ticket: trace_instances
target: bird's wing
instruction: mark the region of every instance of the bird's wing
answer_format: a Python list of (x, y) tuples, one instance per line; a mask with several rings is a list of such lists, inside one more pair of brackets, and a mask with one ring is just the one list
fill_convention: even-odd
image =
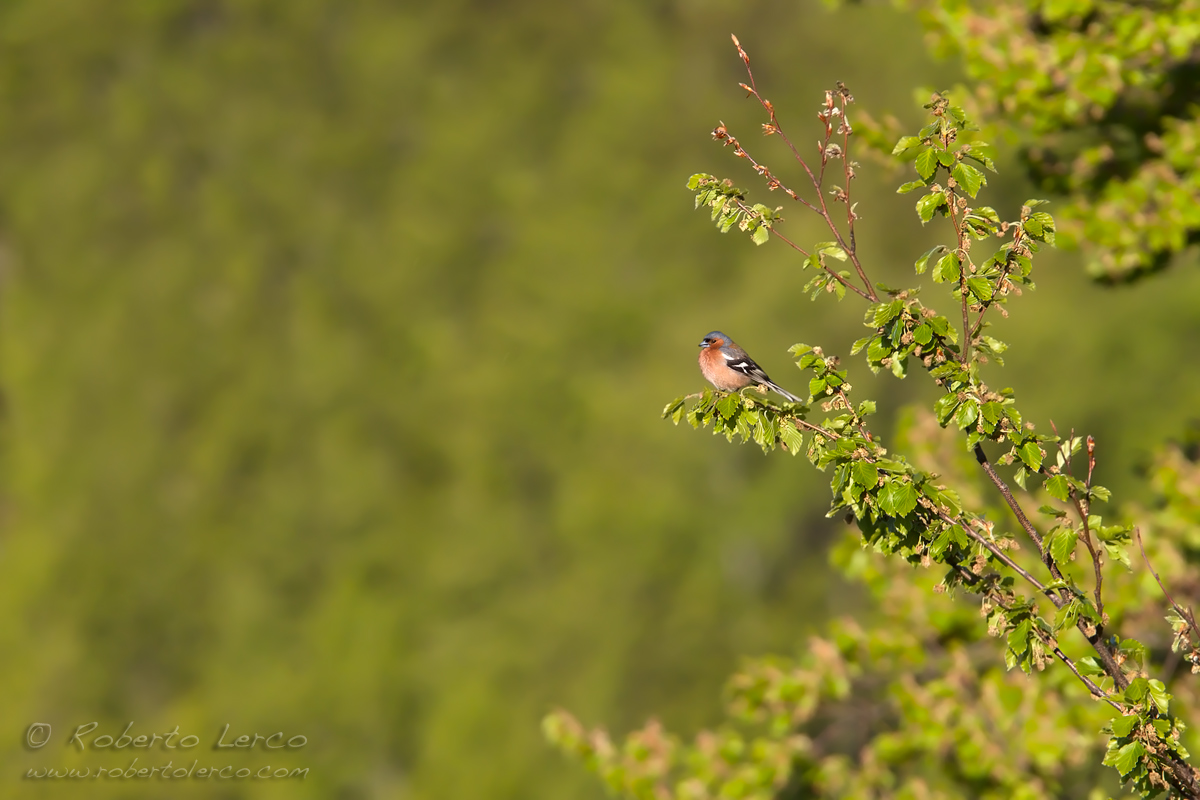
[(745, 375), (756, 383), (765, 385), (791, 401), (791, 402), (802, 403), (802, 399), (774, 383), (760, 366), (748, 356), (731, 356), (726, 354), (726, 363), (729, 368)]
[(770, 384), (771, 380), (762, 368), (748, 356), (732, 357), (726, 354), (726, 364), (729, 368), (745, 375), (757, 383), (763, 383)]

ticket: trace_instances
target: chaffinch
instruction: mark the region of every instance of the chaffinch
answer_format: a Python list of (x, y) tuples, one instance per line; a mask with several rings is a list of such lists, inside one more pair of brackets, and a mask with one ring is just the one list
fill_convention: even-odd
[(739, 346), (721, 331), (712, 331), (700, 342), (699, 365), (704, 377), (719, 390), (736, 391), (752, 384), (766, 386), (792, 402), (803, 403), (801, 399), (772, 382), (762, 368)]

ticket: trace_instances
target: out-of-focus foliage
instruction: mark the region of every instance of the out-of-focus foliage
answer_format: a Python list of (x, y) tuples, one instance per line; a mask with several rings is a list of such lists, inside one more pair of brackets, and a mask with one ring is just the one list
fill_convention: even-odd
[(1042, 191), (1067, 198), (1059, 215), (1063, 243), (1084, 248), (1092, 275), (1107, 282), (1128, 281), (1166, 267), (1179, 252), (1200, 239), (1200, 72), (1200, 4), (1192, 0), (1140, 3), (1121, 0), (937, 0), (927, 3), (900, 1), (901, 6), (918, 8), (938, 54), (960, 59), (969, 77), (975, 117), (986, 121), (993, 132), (1020, 143), (1027, 173)]
[[(712, 692), (743, 653), (785, 648), (826, 608), (822, 551), (829, 535), (815, 491), (793, 485), (791, 468), (663, 430), (655, 412), (696, 377), (695, 337), (719, 323), (778, 349), (763, 361), (785, 367), (790, 294), (805, 281), (782, 260), (747, 255), (737, 242), (704, 240), (680, 184), (708, 157), (712, 110), (737, 73), (713, 44), (769, 6), (684, 2), (486, 3), (39, 0), (0, 7), (0, 231), (2, 235), (3, 535), (0, 547), (0, 796), (519, 798), (603, 794), (545, 746), (537, 723), (558, 702), (631, 726), (653, 707), (674, 724), (698, 728), (719, 713)], [(200, 736), (199, 765), (310, 767), (305, 781), (24, 781), (27, 769), (179, 765), (178, 752), (65, 748), (69, 732), (95, 720), (100, 734), (184, 732)], [(874, 67), (833, 57), (813, 23), (825, 11), (771, 8), (765, 37), (810, 51), (811, 92), (834, 73), (865, 79)], [(282, 731), (309, 737), (301, 751), (212, 751), (225, 723), (234, 735)], [(901, 91), (925, 65), (914, 24), (899, 66), (874, 86), (881, 95)], [(742, 298), (725, 287), (753, 268), (774, 271), (778, 294)], [(892, 14), (857, 16), (864, 53), (906, 23)], [(33, 752), (21, 744), (29, 723), (52, 723), (52, 743)], [(868, 246), (890, 246), (883, 214)], [(777, 71), (797, 68), (781, 47)]]

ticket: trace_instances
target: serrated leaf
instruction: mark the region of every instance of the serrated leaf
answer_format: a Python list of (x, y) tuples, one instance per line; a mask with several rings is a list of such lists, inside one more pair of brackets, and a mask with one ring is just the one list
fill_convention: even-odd
[(920, 145), (921, 139), (916, 136), (905, 136), (900, 138), (894, 147), (891, 155), (899, 155), (911, 149)]
[(760, 224), (754, 231), (751, 237), (753, 242), (757, 245), (761, 245), (765, 243), (769, 240), (770, 230), (765, 224)]
[(1003, 407), (998, 403), (994, 401), (990, 401), (981, 406), (981, 414), (990, 426), (995, 426), (1003, 415)]
[(946, 249), (943, 245), (938, 245), (929, 249), (914, 262), (914, 267), (916, 274), (923, 274), (927, 267), (929, 259), (934, 255)]
[(916, 203), (916, 210), (923, 223), (928, 223), (939, 208), (946, 206), (947, 202), (945, 194), (941, 192), (935, 192), (922, 196)]
[(1042, 452), (1036, 441), (1031, 440), (1024, 443), (1018, 450), (1018, 456), (1031, 472), (1037, 472), (1040, 468), (1044, 457)]
[(938, 165), (937, 151), (931, 147), (923, 150), (917, 155), (913, 165), (924, 182), (931, 179)]
[(736, 394), (727, 394), (717, 401), (716, 407), (719, 414), (723, 419), (728, 420), (732, 418), (740, 408), (742, 398)]
[(1014, 475), (1014, 482), (1023, 490), (1027, 488), (1027, 479), (1028, 473), (1025, 467), (1022, 465), (1015, 470)]
[(935, 413), (940, 424), (944, 427), (959, 404), (958, 393), (951, 392), (941, 397), (935, 404)]
[(947, 252), (937, 263), (934, 268), (932, 275), (935, 282), (940, 283), (946, 282), (953, 283), (957, 283), (961, 275), (961, 264), (957, 253), (953, 252)]
[(891, 516), (898, 517), (906, 516), (916, 507), (918, 496), (916, 489), (913, 484), (906, 482), (894, 482), (889, 485), (890, 491), (890, 504), (892, 509)]
[(971, 198), (975, 198), (980, 188), (986, 184), (986, 178), (981, 171), (970, 165), (960, 162), (952, 169), (952, 175), (957, 182), (967, 193)]
[(1045, 481), (1044, 486), (1046, 490), (1051, 496), (1064, 502), (1069, 499), (1069, 486), (1066, 477), (1061, 474), (1051, 476)]
[(991, 302), (993, 292), (993, 288), (991, 282), (983, 277), (976, 276), (967, 278), (967, 284), (969, 292), (978, 300), (983, 303)]
[(1007, 639), (1007, 644), (1010, 650), (1018, 657), (1023, 654), (1028, 650), (1029, 642), (1029, 638), (1031, 631), (1031, 622), (1029, 618), (1023, 618), (1009, 633)]
[(854, 462), (852, 469), (852, 475), (855, 482), (866, 489), (873, 489), (878, 483), (879, 472), (877, 467), (871, 463), (862, 460)]
[(901, 313), (903, 309), (903, 301), (897, 299), (887, 303), (882, 303), (875, 307), (872, 325), (875, 327), (882, 327)]
[(1139, 721), (1139, 717), (1135, 714), (1114, 717), (1109, 723), (1109, 727), (1114, 735), (1122, 738), (1127, 737), (1133, 732)]
[(796, 428), (791, 419), (786, 419), (780, 424), (779, 431), (780, 440), (786, 445), (788, 451), (794, 456), (798, 454), (803, 448), (803, 437)]
[(962, 402), (958, 407), (954, 415), (955, 423), (961, 431), (974, 423), (978, 416), (978, 407), (975, 401), (968, 399)]
[(836, 242), (822, 242), (814, 245), (814, 252), (818, 252), (832, 257), (842, 261), (847, 260), (847, 255), (843, 249)]
[(1045, 212), (1035, 212), (1024, 222), (1024, 228), (1033, 238), (1051, 245), (1055, 244), (1055, 223), (1053, 217)]
[(1068, 563), (1078, 541), (1078, 536), (1072, 528), (1066, 527), (1056, 531), (1048, 543), (1048, 548), (1055, 562), (1062, 566)]
[(906, 194), (916, 189), (923, 188), (927, 185), (925, 181), (921, 180), (915, 180), (902, 184), (897, 190), (897, 194)]
[(1127, 776), (1137, 765), (1145, 750), (1141, 742), (1134, 741), (1125, 745), (1115, 752), (1111, 751), (1105, 756), (1103, 763), (1108, 766), (1114, 766), (1123, 777)]
[(1160, 680), (1152, 679), (1148, 681), (1150, 697), (1161, 714), (1168, 714), (1169, 704), (1171, 696), (1167, 691), (1165, 686)]

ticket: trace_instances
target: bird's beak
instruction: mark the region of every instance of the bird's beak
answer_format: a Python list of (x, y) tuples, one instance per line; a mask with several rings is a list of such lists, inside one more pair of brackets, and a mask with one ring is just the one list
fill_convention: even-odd
[(707, 346), (707, 342), (705, 341), (701, 341), (698, 346), (701, 348), (703, 348)]

